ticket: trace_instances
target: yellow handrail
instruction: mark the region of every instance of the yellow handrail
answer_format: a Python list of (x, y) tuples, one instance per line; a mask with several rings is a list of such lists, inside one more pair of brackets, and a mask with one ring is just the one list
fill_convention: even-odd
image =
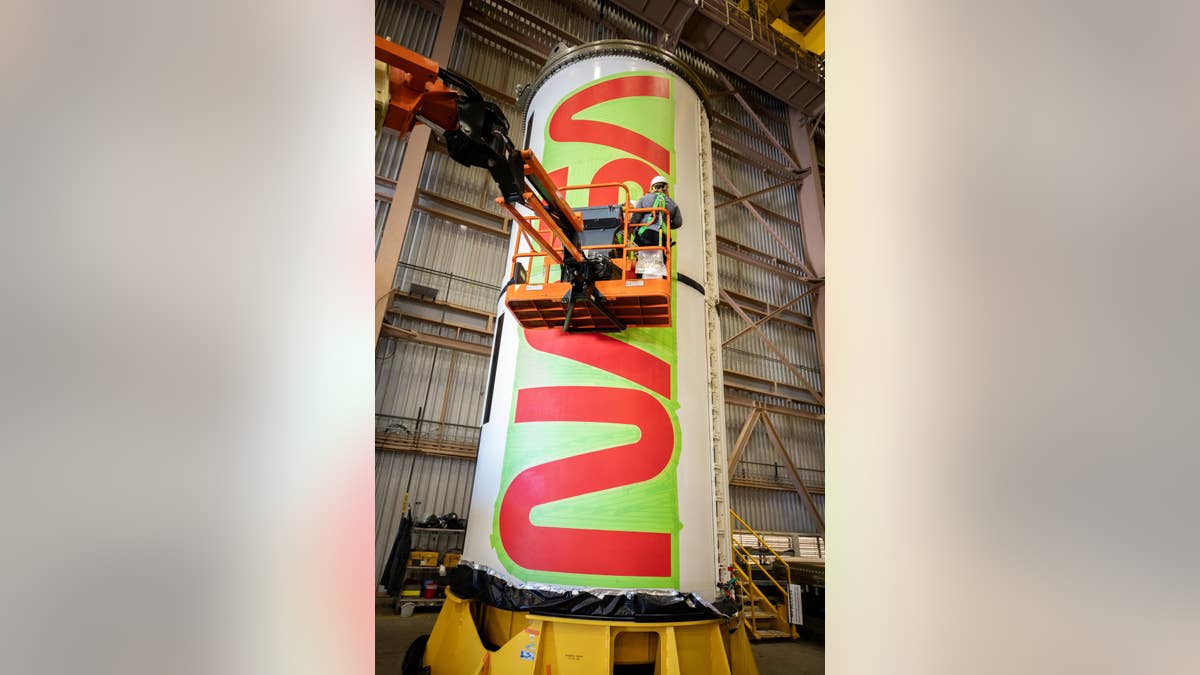
[(749, 584), (749, 588), (752, 589), (753, 594), (755, 594), (770, 606), (774, 607), (769, 598), (756, 586), (752, 582), (753, 580), (750, 574), (735, 562), (733, 565), (735, 573), (735, 576), (739, 576), (745, 583)]
[(787, 592), (775, 579), (767, 569), (762, 566), (746, 548), (739, 543), (735, 543), (735, 547), (739, 548), (743, 551), (743, 555), (753, 563), (759, 567), (767, 577), (775, 586), (778, 590), (786, 596)]
[[(746, 592), (746, 596), (752, 606), (760, 600), (772, 608), (774, 615), (785, 624), (790, 623), (782, 612), (788, 603), (790, 585), (790, 567), (780, 554), (767, 543), (764, 537), (752, 528), (731, 508), (730, 515), (756, 538), (761, 546), (771, 553), (784, 568), (787, 588), (783, 587), (771, 572), (766, 569), (755, 554), (751, 553), (748, 547), (737, 541), (731, 532), (732, 547), (736, 558), (744, 558), (757, 566), (783, 596), (784, 602), (783, 606), (776, 606), (754, 582), (749, 570), (753, 569), (747, 564), (745, 571), (737, 560), (732, 561), (734, 570)], [(747, 620), (747, 627), (755, 637), (759, 636), (753, 621)], [(793, 639), (796, 637), (795, 628), (789, 625), (788, 629)]]
[[(760, 603), (768, 608), (777, 620), (786, 623), (788, 618), (782, 613), (782, 607), (775, 605), (753, 582), (751, 575), (739, 565), (736, 560), (732, 565), (735, 576), (739, 579), (740, 585), (745, 593), (743, 600), (743, 613), (749, 608), (754, 608)], [(760, 639), (761, 635), (756, 623), (749, 615), (744, 615), (743, 622), (754, 639)]]
[(782, 556), (771, 547), (767, 543), (765, 539), (745, 522), (738, 514), (731, 509), (730, 514), (749, 531), (749, 533), (755, 536), (765, 548), (769, 551), (778, 559), (783, 562)]

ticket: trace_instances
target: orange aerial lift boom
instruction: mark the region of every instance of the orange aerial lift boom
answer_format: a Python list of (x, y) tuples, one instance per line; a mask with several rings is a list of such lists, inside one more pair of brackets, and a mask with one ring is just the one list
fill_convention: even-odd
[[(508, 135), (509, 123), (498, 106), (484, 98), (468, 80), (428, 58), (377, 36), (376, 50), (377, 68), (377, 124), (407, 135), (419, 121), (441, 134), (451, 158), (461, 164), (486, 168), (504, 196), (496, 200), (511, 213), (525, 240), (536, 246), (537, 252), (514, 255), (512, 279), (506, 287), (506, 303), (525, 328), (552, 328), (560, 321), (564, 331), (621, 331), (630, 326), (670, 326), (670, 278), (644, 281), (637, 279), (628, 261), (641, 250), (657, 249), (670, 259), (669, 226), (664, 228), (668, 241), (654, 246), (638, 246), (630, 237), (630, 217), (647, 209), (632, 209), (626, 188), (626, 203), (612, 207), (620, 214), (614, 227), (612, 217), (596, 228), (586, 228), (583, 216), (568, 205), (561, 192), (590, 186), (558, 187), (530, 150), (517, 150)], [(624, 238), (607, 246), (583, 246), (585, 229), (591, 229), (592, 241), (597, 234), (621, 230)], [(528, 269), (515, 258), (541, 258), (544, 275), (543, 283), (528, 284)], [(559, 279), (549, 280), (550, 263), (558, 266)], [(611, 252), (598, 256), (597, 248)]]
[(439, 133), (445, 141), (451, 158), (464, 165), (488, 169), (508, 203), (522, 203), (524, 191), (523, 161), (508, 136), (509, 124), (499, 107), (487, 100), (463, 77), (438, 65), (435, 61), (387, 40), (376, 36), (376, 60), (386, 64), (386, 79), (382, 87), (388, 101), (380, 125), (396, 130), (405, 137), (419, 120)]

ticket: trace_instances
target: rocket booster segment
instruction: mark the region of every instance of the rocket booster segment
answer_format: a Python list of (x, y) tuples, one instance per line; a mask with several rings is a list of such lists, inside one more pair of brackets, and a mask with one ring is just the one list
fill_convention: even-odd
[[(717, 597), (721, 576), (716, 529), (716, 503), (725, 503), (723, 480), (715, 480), (714, 465), (725, 462), (719, 436), (720, 389), (713, 369), (720, 342), (715, 314), (716, 283), (710, 155), (707, 148), (707, 117), (694, 75), (665, 52), (622, 41), (606, 41), (570, 50), (555, 57), (524, 95), (526, 142), (558, 186), (625, 183), (636, 202), (656, 175), (665, 177), (682, 216), (683, 227), (671, 231), (670, 326), (630, 328), (613, 333), (568, 333), (559, 328), (525, 329), (500, 301), (469, 520), (463, 559), (516, 587), (694, 594), (707, 600)], [(607, 185), (563, 193), (570, 207), (609, 206), (624, 200), (617, 186)], [(514, 229), (509, 258), (518, 250), (521, 233)]]

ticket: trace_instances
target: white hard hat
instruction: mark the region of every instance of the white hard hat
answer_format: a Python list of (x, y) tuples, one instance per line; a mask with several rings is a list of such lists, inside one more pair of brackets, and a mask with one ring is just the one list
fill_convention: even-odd
[(657, 175), (651, 180), (650, 185), (651, 188), (656, 185), (661, 183), (662, 184), (667, 184), (668, 182), (666, 178), (660, 175)]

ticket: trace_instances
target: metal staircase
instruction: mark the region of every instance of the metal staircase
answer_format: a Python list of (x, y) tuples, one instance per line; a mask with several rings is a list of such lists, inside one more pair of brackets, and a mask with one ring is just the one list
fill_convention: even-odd
[(790, 568), (779, 554), (731, 508), (729, 512), (733, 519), (758, 540), (757, 551), (753, 551), (739, 542), (731, 536), (733, 552), (732, 569), (742, 603), (741, 616), (749, 635), (753, 640), (776, 639), (796, 639), (798, 635), (794, 625), (789, 622), (788, 616), (790, 581)]

